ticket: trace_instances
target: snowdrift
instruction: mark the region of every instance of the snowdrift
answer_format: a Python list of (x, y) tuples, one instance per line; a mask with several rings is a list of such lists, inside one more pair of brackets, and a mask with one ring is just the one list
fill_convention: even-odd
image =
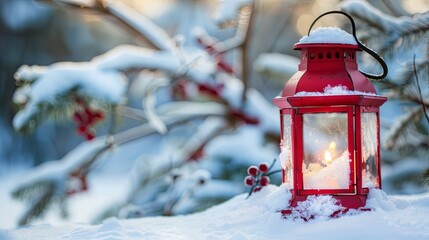
[(303, 203), (301, 213), (313, 214), (314, 219), (306, 221), (292, 214), (285, 218), (278, 211), (286, 208), (291, 195), (283, 185), (279, 187), (270, 185), (246, 200), (246, 194), (241, 194), (226, 202), (211, 208), (203, 212), (189, 215), (173, 217), (154, 217), (128, 220), (108, 219), (99, 225), (68, 225), (60, 227), (55, 227), (47, 225), (31, 226), (0, 232), (0, 239), (309, 239), (313, 238), (322, 239), (372, 239), (376, 237), (380, 239), (429, 239), (429, 193), (411, 196), (389, 196), (380, 190), (371, 190), (366, 206), (374, 209), (374, 211), (366, 212), (351, 211), (336, 218), (329, 217), (338, 207), (326, 196), (322, 196), (311, 198), (311, 202)]

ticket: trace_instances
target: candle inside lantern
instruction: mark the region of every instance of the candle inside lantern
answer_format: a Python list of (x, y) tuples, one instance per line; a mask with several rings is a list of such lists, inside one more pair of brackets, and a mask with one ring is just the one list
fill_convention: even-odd
[(328, 150), (325, 151), (325, 162), (326, 164), (330, 164), (331, 163), (333, 159), (332, 160), (332, 155), (336, 156), (335, 155), (336, 149), (336, 143), (337, 142), (333, 141), (329, 144)]
[(303, 183), (304, 189), (349, 189), (350, 158), (348, 148), (348, 141), (346, 133), (348, 124), (345, 113), (330, 113), (328, 114), (303, 114), (303, 138), (304, 136), (303, 147), (304, 153), (302, 165)]
[(331, 153), (327, 150), (326, 152), (325, 150), (325, 161), (327, 164), (331, 163), (332, 159)]
[(349, 187), (350, 159), (348, 150), (345, 151), (339, 156), (335, 158), (332, 158), (332, 152), (326, 149), (325, 154), (325, 163), (312, 163), (307, 166), (303, 165), (304, 189), (345, 189)]

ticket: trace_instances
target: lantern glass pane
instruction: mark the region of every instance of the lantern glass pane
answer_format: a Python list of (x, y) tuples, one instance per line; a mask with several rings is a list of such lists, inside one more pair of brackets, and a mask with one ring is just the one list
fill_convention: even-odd
[(362, 114), (361, 121), (362, 151), (362, 180), (363, 178), (362, 186), (366, 188), (370, 188), (379, 187), (378, 178), (378, 163), (377, 144), (378, 140), (377, 127), (377, 117), (376, 113), (372, 112), (366, 112)]
[(292, 157), (291, 126), (291, 115), (283, 115), (283, 138), (281, 142), (281, 152), (279, 157), (282, 167), (284, 170), (284, 182), (288, 187), (293, 188), (293, 166)]
[(303, 174), (304, 189), (348, 189), (350, 184), (350, 158), (348, 148), (348, 136), (347, 113), (319, 113), (317, 114), (303, 114), (303, 140), (304, 156), (302, 168)]

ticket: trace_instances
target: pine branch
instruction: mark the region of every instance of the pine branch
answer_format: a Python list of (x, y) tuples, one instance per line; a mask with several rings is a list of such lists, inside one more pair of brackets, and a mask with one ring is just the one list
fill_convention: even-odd
[[(340, 5), (342, 10), (348, 13), (360, 21), (369, 25), (372, 29), (376, 29), (382, 33), (383, 39), (381, 42), (382, 46), (378, 49), (380, 53), (386, 52), (399, 42), (403, 44), (405, 39), (414, 37), (415, 38), (420, 37), (421, 41), (427, 40), (427, 33), (429, 29), (429, 12), (412, 16), (401, 16), (400, 18), (396, 18), (382, 12), (364, 1), (346, 1)], [(414, 38), (413, 43), (417, 42)]]
[(28, 203), (29, 207), (24, 213), (18, 221), (18, 225), (20, 226), (29, 224), (32, 220), (41, 216), (44, 212), (48, 205), (51, 204), (55, 194), (55, 184), (51, 182), (45, 182), (41, 183), (34, 183), (32, 188), (15, 189), (12, 194), (15, 198), (22, 199)]
[(422, 175), (422, 179), (424, 184), (429, 185), (429, 167)]
[(414, 54), (413, 60), (414, 74), (417, 86), (418, 92), (419, 93), (420, 103), (422, 107), (423, 114), (425, 117), (428, 124), (429, 124), (429, 116), (427, 112), (426, 107), (423, 101), (423, 98), (421, 89), (417, 72), (416, 68), (415, 57), (416, 57)]
[(421, 112), (420, 105), (419, 107), (415, 107), (408, 111), (408, 113), (407, 113), (402, 116), (394, 123), (390, 129), (390, 131), (386, 133), (385, 138), (385, 142), (384, 144), (387, 149), (392, 149), (398, 145), (398, 141), (401, 137), (405, 136), (408, 131), (410, 131), (411, 126), (410, 125), (411, 122), (413, 122), (420, 117)]
[(424, 32), (429, 30), (429, 12), (418, 14), (412, 17), (410, 16), (403, 16), (399, 18), (396, 18), (384, 13), (372, 6), (368, 3), (364, 1), (347, 1), (340, 5), (342, 9), (361, 21), (366, 23), (371, 26), (385, 33), (391, 33), (394, 37), (398, 37), (401, 35), (415, 34), (419, 32)]

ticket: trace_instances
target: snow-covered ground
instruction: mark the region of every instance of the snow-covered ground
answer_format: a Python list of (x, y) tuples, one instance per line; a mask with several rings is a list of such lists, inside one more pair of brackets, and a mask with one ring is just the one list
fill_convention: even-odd
[(317, 197), (312, 200), (312, 205), (304, 210), (316, 217), (307, 222), (299, 218), (282, 218), (278, 211), (287, 206), (290, 195), (283, 186), (277, 186), (269, 185), (246, 200), (246, 194), (241, 194), (222, 204), (213, 207), (203, 212), (189, 215), (172, 217), (152, 217), (128, 220), (108, 219), (99, 225), (68, 224), (63, 226), (39, 225), (0, 231), (0, 239), (163, 239), (313, 239), (412, 239), (429, 239), (429, 193), (419, 195), (399, 196), (389, 196), (379, 190), (371, 190), (367, 205), (375, 211), (349, 213), (338, 218), (332, 219), (328, 217), (336, 208), (330, 199), (325, 197)]

